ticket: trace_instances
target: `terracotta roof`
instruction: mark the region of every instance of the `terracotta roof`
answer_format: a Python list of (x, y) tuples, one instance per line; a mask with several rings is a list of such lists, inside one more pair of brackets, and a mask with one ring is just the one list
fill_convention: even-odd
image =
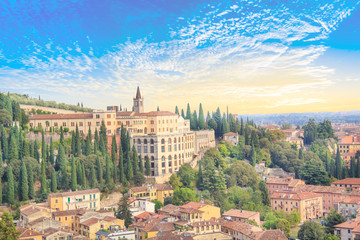
[(238, 136), (238, 133), (230, 132), (223, 134), (223, 136)]
[(360, 204), (360, 200), (357, 198), (355, 198), (355, 199), (350, 196), (346, 196), (338, 203), (351, 204)]
[(186, 204), (181, 206), (181, 208), (191, 208), (198, 209), (207, 205), (208, 204), (206, 204), (199, 202), (190, 202)]
[(36, 236), (41, 236), (43, 235), (39, 232), (32, 230), (20, 227), (17, 227), (17, 230), (22, 232), (21, 233), (18, 237), (19, 238), (26, 238)]
[(134, 187), (129, 190), (133, 191), (135, 193), (140, 192), (144, 192), (148, 189), (147, 188), (146, 186), (143, 186), (139, 187)]
[(193, 237), (191, 235), (187, 234), (178, 234), (170, 232), (165, 232), (163, 233), (158, 233), (158, 236), (152, 237), (153, 238), (148, 238), (148, 240), (193, 240)]
[(105, 216), (103, 219), (103, 220), (108, 222), (115, 221), (117, 218), (109, 216)]
[(305, 184), (304, 181), (303, 181), (299, 179), (295, 179), (291, 177), (287, 177), (285, 178), (270, 178), (265, 182), (268, 184), (283, 184), (287, 185), (291, 187), (294, 187), (299, 184)]
[(90, 226), (98, 222), (100, 220), (96, 218), (91, 218), (87, 220), (79, 224), (81, 224), (86, 226)]
[(325, 193), (337, 193), (339, 194), (347, 192), (346, 188), (344, 187), (328, 186), (310, 185), (300, 185), (293, 189), (294, 192), (306, 192)]
[(174, 212), (179, 210), (180, 208), (180, 207), (175, 205), (169, 204), (159, 209), (159, 211), (170, 214)]
[(261, 228), (254, 226), (248, 223), (242, 222), (233, 221), (229, 221), (223, 220), (221, 223), (222, 227), (230, 229), (234, 231), (239, 232), (249, 237), (251, 236), (255, 237), (254, 234), (256, 232), (263, 231)]
[(340, 184), (355, 185), (360, 185), (360, 178), (348, 178), (340, 180), (339, 180), (332, 183), (333, 184)]
[(84, 209), (77, 209), (73, 210), (69, 210), (61, 211), (57, 211), (52, 213), (54, 217), (68, 216), (71, 215), (79, 215), (77, 214), (81, 215), (85, 213), (87, 211)]
[(203, 213), (203, 211), (197, 209), (191, 208), (185, 208), (183, 209), (184, 208), (180, 209), (180, 212), (185, 213), (190, 213), (188, 214), (197, 213)]
[(130, 116), (136, 113), (132, 112), (133, 111), (122, 111), (120, 112), (116, 112), (116, 116)]
[(170, 185), (166, 184), (154, 184), (154, 188), (155, 188), (160, 191), (173, 190), (173, 189)]
[(53, 193), (49, 194), (49, 197), (65, 197), (78, 195), (85, 194), (100, 193), (100, 190), (98, 189), (89, 189), (87, 190), (77, 191), (69, 192), (57, 193)]
[(147, 232), (162, 231), (160, 232), (174, 231), (175, 229), (174, 224), (170, 222), (159, 222), (161, 223), (156, 223), (152, 224), (152, 223), (146, 225), (143, 231)]
[(147, 116), (151, 117), (158, 116), (173, 116), (178, 115), (169, 111), (150, 111), (152, 112), (144, 113), (135, 113), (134, 116)]
[(248, 211), (236, 209), (232, 209), (228, 211), (223, 213), (223, 216), (227, 216), (240, 218), (247, 219), (251, 217), (259, 214), (258, 212)]
[(267, 230), (260, 232), (256, 232), (255, 235), (256, 235), (255, 239), (258, 240), (288, 240), (288, 239), (280, 229), (275, 229), (277, 230)]
[(38, 208), (34, 206), (27, 208), (21, 211), (21, 213), (27, 216), (29, 216), (35, 213), (40, 212), (41, 212), (41, 209)]
[(333, 226), (335, 228), (340, 228), (353, 229), (359, 225), (360, 223), (360, 218), (356, 218), (351, 220), (350, 220), (343, 223), (338, 224)]
[(220, 222), (216, 221), (208, 220), (210, 221), (203, 221), (193, 222), (189, 224), (189, 225), (193, 227), (206, 226), (216, 225), (220, 225)]
[(301, 200), (308, 199), (317, 197), (321, 197), (321, 195), (316, 193), (310, 192), (298, 192), (300, 193), (292, 192), (274, 192), (271, 196), (270, 198), (273, 199), (284, 199)]
[(29, 116), (29, 120), (35, 120), (60, 119), (91, 119), (93, 118), (93, 114), (92, 113), (82, 114), (78, 113), (80, 114), (42, 114)]

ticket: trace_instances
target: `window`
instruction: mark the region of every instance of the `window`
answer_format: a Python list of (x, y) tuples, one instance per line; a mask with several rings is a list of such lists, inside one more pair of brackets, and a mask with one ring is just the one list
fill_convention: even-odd
[(148, 144), (147, 139), (144, 139), (144, 144)]
[(85, 200), (85, 195), (83, 195), (83, 200)]
[(107, 126), (111, 126), (111, 121), (107, 121)]
[(139, 138), (137, 141), (138, 144), (141, 144), (141, 140)]
[(165, 140), (163, 138), (161, 141), (161, 144), (165, 144)]
[(150, 148), (150, 152), (153, 153), (154, 153), (154, 146), (151, 146)]
[(83, 122), (79, 122), (79, 126), (83, 126)]
[(96, 118), (99, 119), (100, 117), (100, 115), (98, 114), (96, 114)]
[(91, 122), (88, 122), (88, 126), (91, 126)]
[(145, 145), (144, 148), (144, 153), (148, 153), (148, 146)]
[(71, 125), (72, 127), (76, 125), (75, 124), (74, 122), (71, 122)]
[(168, 145), (168, 151), (171, 152), (171, 145)]
[(100, 122), (96, 122), (96, 126), (100, 126)]
[(141, 146), (140, 144), (137, 148), (138, 153), (141, 153)]
[(66, 126), (66, 122), (63, 122), (62, 124), (65, 128)]
[(164, 145), (162, 146), (161, 147), (162, 152), (165, 152), (165, 146)]
[(70, 197), (68, 197), (68, 203), (70, 203)]
[(55, 203), (58, 203), (58, 200), (56, 198)]
[(171, 144), (171, 138), (168, 139), (168, 144)]

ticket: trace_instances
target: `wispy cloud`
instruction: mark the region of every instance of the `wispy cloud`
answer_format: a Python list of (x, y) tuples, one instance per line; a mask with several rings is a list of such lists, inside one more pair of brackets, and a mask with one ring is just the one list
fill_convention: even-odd
[[(159, 104), (167, 108), (179, 102), (190, 101), (205, 101), (210, 105), (221, 103), (226, 99), (241, 109), (246, 98), (254, 103), (254, 107), (275, 108), (292, 105), (316, 103), (323, 103), (327, 101), (319, 98), (298, 98), (296, 94), (309, 95), (334, 84), (331, 77), (335, 70), (327, 67), (314, 65), (314, 61), (328, 49), (317, 41), (326, 39), (342, 20), (351, 14), (358, 2), (350, 6), (343, 1), (328, 3), (320, 1), (309, 4), (289, 1), (283, 4), (273, 5), (255, 1), (243, 1), (236, 4), (227, 4), (207, 5), (193, 17), (177, 16), (178, 20), (187, 24), (168, 25), (169, 38), (159, 42), (144, 39), (119, 43), (104, 54), (95, 56), (92, 48), (82, 48), (78, 40), (67, 46), (55, 46), (51, 38), (44, 46), (33, 41), (33, 53), (11, 61), (21, 64), (21, 68), (0, 67), (0, 82), (14, 91), (32, 89), (43, 91), (50, 91), (65, 96), (74, 96), (90, 103), (95, 107), (103, 107), (108, 104), (124, 102), (129, 105), (136, 85), (141, 85), (145, 95), (154, 107)], [(308, 42), (300, 47), (293, 47), (292, 44), (297, 41)], [(87, 42), (91, 45), (90, 37), (86, 35)], [(0, 58), (7, 58), (2, 55), (0, 50)]]

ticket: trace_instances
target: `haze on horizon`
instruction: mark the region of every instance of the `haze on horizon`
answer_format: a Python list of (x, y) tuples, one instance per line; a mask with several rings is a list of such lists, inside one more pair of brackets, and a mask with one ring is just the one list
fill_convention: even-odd
[(106, 1), (95, 0), (88, 4), (75, 0), (71, 1), (54, 1), (48, 5), (41, 1), (28, 1), (21, 3), (4, 1), (0, 2), (2, 26), (0, 30), (0, 91), (28, 94), (33, 97), (40, 95), (43, 99), (74, 104), (82, 101), (86, 107), (103, 109), (108, 105), (121, 105), (130, 108), (138, 84), (145, 99), (145, 111), (155, 110), (158, 105), (161, 110), (173, 111), (175, 105), (185, 109), (188, 102), (195, 109), (202, 103), (205, 110), (215, 110), (218, 105), (223, 112), (228, 105), (230, 111), (239, 114), (360, 110), (359, 104), (360, 100), (360, 16), (359, 1), (288, 1), (281, 5), (274, 1), (187, 1), (173, 0), (170, 4), (165, 1)]

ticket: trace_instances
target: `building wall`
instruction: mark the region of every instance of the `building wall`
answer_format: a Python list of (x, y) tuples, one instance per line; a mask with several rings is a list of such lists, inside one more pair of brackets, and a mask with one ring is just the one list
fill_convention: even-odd
[(100, 194), (101, 193), (97, 192), (96, 193), (86, 194), (80, 194), (69, 196), (63, 196), (65, 197), (57, 196), (53, 196), (49, 195), (48, 200), (51, 209), (55, 209), (59, 211), (70, 210), (72, 210), (80, 208), (84, 208), (90, 210), (100, 210)]
[(117, 226), (123, 227), (124, 225), (124, 220), (118, 219), (117, 219), (110, 222), (103, 220), (99, 221), (96, 223), (90, 226), (86, 226), (82, 224), (80, 224), (80, 234), (84, 236), (86, 237), (84, 238), (91, 240), (96, 238), (96, 232), (102, 229), (109, 229), (111, 225), (112, 226), (119, 225)]
[(210, 220), (212, 218), (220, 218), (221, 216), (220, 212), (220, 208), (218, 207), (213, 206), (209, 205), (207, 205), (205, 206), (200, 208), (199, 210), (204, 212), (203, 213), (202, 216), (204, 220)]
[(352, 229), (339, 228), (335, 228), (334, 233), (334, 234), (340, 238), (340, 240), (347, 240), (351, 239), (352, 240), (353, 238)]
[(60, 222), (62, 227), (66, 229), (72, 229), (70, 230), (75, 231), (76, 229), (76, 214), (71, 215), (71, 214), (64, 216), (54, 217), (54, 221), (55, 220)]

